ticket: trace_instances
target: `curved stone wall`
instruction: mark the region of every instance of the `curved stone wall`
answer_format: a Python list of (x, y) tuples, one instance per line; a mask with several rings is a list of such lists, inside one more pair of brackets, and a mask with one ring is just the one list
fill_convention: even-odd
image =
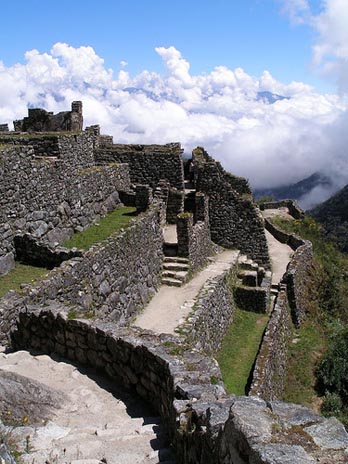
[(135, 389), (140, 396), (151, 403), (167, 423), (178, 463), (189, 464), (275, 464), (326, 462), (345, 463), (347, 458), (348, 436), (342, 425), (336, 419), (326, 419), (301, 406), (277, 402), (267, 403), (256, 397), (237, 397), (226, 395), (221, 379), (220, 372), (214, 360), (197, 353), (185, 351), (179, 338), (168, 336), (158, 336), (141, 330), (115, 329), (113, 325), (66, 319), (63, 307), (27, 311), (20, 314), (17, 326), (11, 335), (14, 349), (32, 349), (50, 353), (56, 352), (80, 364), (92, 366), (123, 384)]

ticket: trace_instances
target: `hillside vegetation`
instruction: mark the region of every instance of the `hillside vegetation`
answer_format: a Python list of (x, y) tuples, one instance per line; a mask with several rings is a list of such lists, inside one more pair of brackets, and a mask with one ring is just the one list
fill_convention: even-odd
[(308, 213), (317, 221), (323, 225), (326, 235), (328, 236), (336, 242), (340, 250), (347, 253), (348, 251), (348, 185), (326, 201), (314, 208)]
[(314, 258), (314, 265), (312, 278), (309, 283), (312, 303), (310, 312), (306, 321), (301, 328), (296, 331), (294, 342), (290, 348), (290, 365), (285, 396), (286, 400), (313, 406), (316, 398), (320, 397), (321, 409), (324, 414), (337, 416), (348, 427), (348, 361), (347, 357), (348, 349), (348, 256), (339, 251), (336, 244), (325, 237), (322, 227), (311, 218), (307, 217), (302, 220), (294, 221), (289, 221), (282, 219), (275, 219), (276, 224), (289, 232), (293, 232), (313, 242)]

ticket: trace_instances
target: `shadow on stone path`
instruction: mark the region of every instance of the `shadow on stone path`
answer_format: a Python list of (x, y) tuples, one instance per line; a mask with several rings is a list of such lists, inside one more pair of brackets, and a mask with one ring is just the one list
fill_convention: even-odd
[[(101, 463), (114, 464), (152, 464), (170, 461), (170, 450), (167, 446), (167, 435), (160, 419), (152, 409), (136, 396), (106, 378), (96, 375), (92, 371), (81, 369), (61, 359), (52, 360), (47, 354), (34, 356), (23, 350), (12, 354), (0, 353), (0, 373), (17, 375), (17, 388), (25, 388), (27, 384), (33, 383), (39, 397), (41, 388), (45, 393), (49, 392), (56, 401), (46, 405), (45, 415), (34, 425), (30, 425), (30, 418), (17, 417), (21, 426), (15, 427), (11, 430), (12, 437), (18, 444), (19, 450), (24, 453), (21, 457), (23, 464), (39, 464), (47, 462), (54, 464), (77, 463), (97, 464)], [(13, 406), (9, 397), (5, 408), (13, 415), (19, 395), (13, 390)], [(0, 400), (3, 394), (0, 382)]]

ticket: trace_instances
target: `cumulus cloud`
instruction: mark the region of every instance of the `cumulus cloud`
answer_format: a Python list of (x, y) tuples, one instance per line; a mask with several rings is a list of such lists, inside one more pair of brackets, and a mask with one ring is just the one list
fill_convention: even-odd
[(285, 84), (278, 81), (266, 70), (260, 77), (251, 76), (241, 68), (231, 69), (218, 65), (208, 74), (196, 75), (190, 74), (190, 65), (176, 48), (159, 46), (156, 50), (164, 65), (163, 74), (145, 70), (133, 77), (122, 68), (117, 74), (105, 68), (103, 59), (90, 47), (75, 48), (67, 44), (57, 42), (48, 54), (32, 50), (25, 54), (25, 63), (7, 67), (0, 61), (0, 123), (23, 117), (27, 112), (27, 107), (42, 107), (55, 112), (68, 109), (72, 100), (83, 100), (85, 125), (100, 124), (103, 133), (112, 134), (115, 141), (122, 143), (164, 143), (180, 141), (188, 153), (197, 145), (202, 145), (231, 172), (248, 177), (254, 187), (278, 186), (297, 181), (317, 171), (327, 172), (336, 183), (348, 182), (346, 163), (347, 130), (342, 130), (347, 120), (347, 107), (339, 96), (315, 94), (312, 88), (300, 82)]
[(329, 77), (337, 82), (339, 92), (344, 93), (348, 93), (348, 11), (346, 0), (322, 0), (320, 4), (320, 10), (317, 14), (311, 9), (310, 4), (307, 0), (281, 0), (283, 5), (283, 12), (289, 16), (291, 22), (295, 24), (307, 24), (314, 30), (315, 34), (312, 47), (313, 55), (313, 64), (318, 68), (322, 75)]

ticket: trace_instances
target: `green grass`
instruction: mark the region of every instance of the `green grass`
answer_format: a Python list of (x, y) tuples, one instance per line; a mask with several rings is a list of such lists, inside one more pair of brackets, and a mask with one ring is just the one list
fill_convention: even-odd
[(26, 284), (33, 283), (37, 279), (41, 279), (48, 271), (48, 269), (44, 268), (37, 267), (16, 263), (16, 267), (4, 276), (0, 277), (0, 298), (6, 295), (9, 290), (14, 290), (19, 291), (21, 284)]
[(122, 228), (126, 228), (129, 224), (136, 210), (134, 207), (120, 207), (100, 220), (97, 225), (95, 224), (80, 232), (78, 232), (69, 240), (63, 242), (62, 246), (69, 248), (77, 247), (77, 248), (86, 250), (96, 243), (106, 239), (112, 234), (118, 231)]
[(289, 345), (288, 360), (288, 371), (283, 399), (288, 402), (296, 403), (315, 408), (318, 395), (315, 389), (316, 383), (316, 376), (315, 371), (317, 364), (326, 348), (326, 339), (319, 321), (309, 317), (300, 328), (294, 331), (292, 341)]
[(244, 395), (249, 375), (256, 357), (263, 333), (269, 317), (268, 315), (255, 313), (238, 309), (235, 312), (234, 320), (229, 329), (225, 337), (220, 351), (217, 356), (217, 360), (219, 364), (227, 391), (239, 395)]

